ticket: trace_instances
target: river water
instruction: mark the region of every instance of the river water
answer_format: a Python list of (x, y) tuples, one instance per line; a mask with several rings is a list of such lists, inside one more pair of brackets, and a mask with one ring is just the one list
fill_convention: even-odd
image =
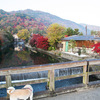
[(55, 63), (60, 62), (56, 59), (52, 58), (52, 57), (42, 53), (36, 52), (38, 53), (34, 53), (29, 50), (28, 49), (28, 48), (17, 47), (13, 48), (15, 47), (12, 47), (8, 48), (4, 49), (6, 50), (0, 51), (0, 69), (3, 68), (15, 67), (22, 66), (37, 65), (42, 64)]

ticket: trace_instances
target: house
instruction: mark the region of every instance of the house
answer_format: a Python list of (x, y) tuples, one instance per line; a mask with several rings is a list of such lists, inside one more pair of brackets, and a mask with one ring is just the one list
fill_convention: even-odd
[(19, 39), (16, 33), (15, 35), (14, 33), (13, 38), (14, 36), (14, 41), (16, 41), (16, 43)]
[(14, 44), (20, 45), (24, 45), (24, 43), (25, 41), (21, 39), (18, 38), (17, 34), (15, 34), (13, 35), (14, 39)]
[(69, 41), (71, 40), (75, 40), (76, 42), (76, 47), (83, 47), (83, 46), (87, 48), (92, 48), (92, 45), (99, 41), (100, 41), (100, 38), (99, 37), (91, 36), (84, 35), (84, 36), (73, 35), (73, 36), (66, 37), (61, 39), (61, 44), (64, 46), (60, 47), (60, 51), (62, 51), (67, 52), (69, 48), (68, 47)]

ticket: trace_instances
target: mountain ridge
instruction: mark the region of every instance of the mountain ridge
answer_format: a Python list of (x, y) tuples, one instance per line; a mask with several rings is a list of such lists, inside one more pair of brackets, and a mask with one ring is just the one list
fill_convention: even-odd
[[(8, 14), (13, 15), (17, 13), (23, 14), (21, 13), (28, 15), (28, 16), (33, 18), (35, 20), (36, 18), (36, 20), (41, 22), (46, 26), (48, 26), (53, 23), (57, 23), (62, 25), (68, 28), (69, 27), (71, 27), (73, 29), (78, 28), (80, 32), (82, 32), (85, 36), (86, 31), (84, 26), (72, 21), (61, 18), (55, 15), (53, 15), (47, 12), (40, 11), (34, 10), (36, 11), (29, 9), (25, 9), (27, 10), (23, 10), (15, 11), (7, 12)], [(87, 34), (88, 32), (88, 35), (90, 35), (90, 31), (88, 28), (87, 32), (88, 30)]]

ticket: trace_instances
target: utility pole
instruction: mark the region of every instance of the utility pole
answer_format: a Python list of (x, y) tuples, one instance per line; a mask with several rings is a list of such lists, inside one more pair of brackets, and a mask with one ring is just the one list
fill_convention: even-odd
[(86, 30), (86, 36), (87, 34), (87, 24), (85, 28)]

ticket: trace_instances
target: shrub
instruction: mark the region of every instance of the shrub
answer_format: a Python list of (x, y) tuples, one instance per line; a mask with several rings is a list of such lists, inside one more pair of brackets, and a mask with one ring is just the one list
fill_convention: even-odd
[(39, 34), (33, 34), (33, 36), (31, 40), (30, 39), (30, 44), (33, 48), (34, 45), (35, 47), (47, 50), (49, 46), (48, 38), (46, 37), (44, 37)]
[(38, 37), (42, 36), (39, 34), (33, 34), (31, 41), (30, 39), (30, 44), (33, 48), (34, 45), (36, 48)]
[(100, 42), (95, 44), (91, 47), (93, 47), (93, 51), (100, 54)]
[(41, 36), (37, 38), (37, 42), (36, 47), (39, 48), (47, 50), (49, 46), (48, 38)]
[(78, 52), (79, 57), (81, 54), (81, 49), (79, 47)]

